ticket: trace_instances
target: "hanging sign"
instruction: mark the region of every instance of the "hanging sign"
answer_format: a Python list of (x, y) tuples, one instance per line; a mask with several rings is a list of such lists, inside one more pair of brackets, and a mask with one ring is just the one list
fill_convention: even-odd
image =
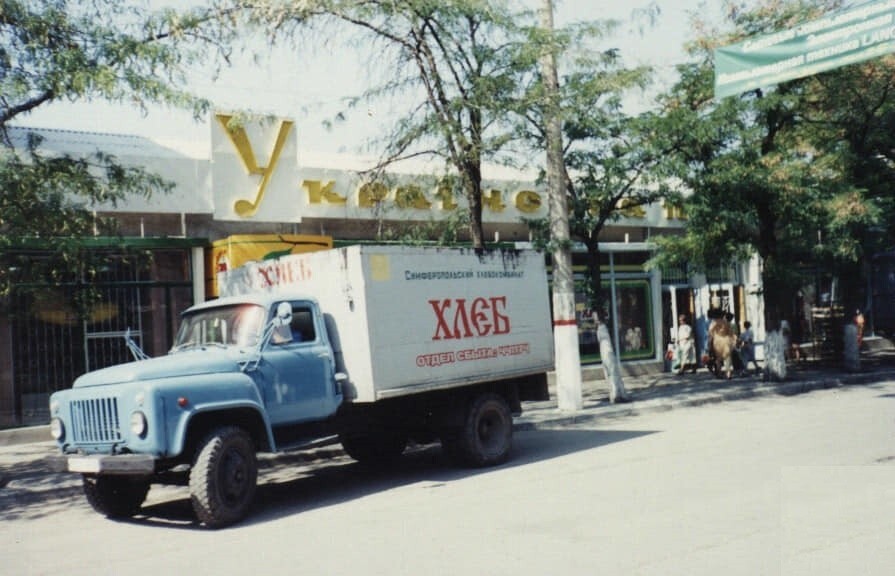
[(785, 30), (754, 38), (715, 50), (715, 97), (720, 98), (798, 78), (809, 76), (843, 66), (868, 60), (895, 51), (895, 0), (879, 0), (854, 9), (837, 13)]

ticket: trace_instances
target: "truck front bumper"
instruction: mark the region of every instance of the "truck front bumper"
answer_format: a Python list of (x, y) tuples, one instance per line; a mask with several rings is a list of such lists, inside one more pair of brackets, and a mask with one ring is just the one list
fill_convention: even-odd
[(62, 455), (50, 457), (48, 463), (55, 472), (71, 472), (89, 474), (149, 475), (155, 472), (156, 457), (143, 454), (121, 454), (117, 455)]

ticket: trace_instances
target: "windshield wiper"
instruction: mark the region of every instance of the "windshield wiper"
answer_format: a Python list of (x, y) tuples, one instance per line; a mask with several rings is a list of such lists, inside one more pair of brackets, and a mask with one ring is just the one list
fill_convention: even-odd
[(124, 339), (127, 347), (131, 353), (137, 361), (149, 359), (150, 358), (131, 337), (131, 329), (128, 327), (124, 335)]
[(187, 349), (196, 347), (198, 344), (194, 341), (189, 341), (176, 345), (170, 349), (169, 353), (172, 353)]

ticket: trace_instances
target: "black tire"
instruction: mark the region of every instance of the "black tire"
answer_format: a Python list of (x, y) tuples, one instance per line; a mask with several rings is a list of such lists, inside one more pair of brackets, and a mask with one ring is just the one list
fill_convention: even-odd
[(341, 434), (339, 438), (343, 448), (348, 455), (355, 460), (365, 465), (378, 466), (392, 463), (399, 459), (406, 448), (408, 440), (406, 434), (396, 431), (380, 431), (363, 434)]
[(256, 489), (258, 468), (255, 447), (247, 433), (236, 427), (224, 427), (211, 432), (201, 443), (190, 473), (189, 482), (192, 506), (200, 522), (210, 528), (220, 528), (234, 523), (245, 517), (251, 507)]
[(93, 476), (83, 475), (83, 487), (86, 498), (95, 511), (109, 518), (125, 518), (134, 516), (139, 512), (150, 488), (150, 483), (148, 479), (122, 476)]
[(466, 465), (477, 467), (492, 466), (506, 461), (509, 457), (512, 446), (513, 426), (511, 411), (505, 399), (497, 394), (489, 393), (475, 397), (469, 404), (465, 415), (463, 428), (455, 435), (443, 437), (443, 446), (448, 454)]

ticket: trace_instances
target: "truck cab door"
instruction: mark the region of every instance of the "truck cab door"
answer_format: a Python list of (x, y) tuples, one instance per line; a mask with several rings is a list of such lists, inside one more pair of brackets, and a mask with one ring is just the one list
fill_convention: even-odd
[(323, 419), (333, 414), (341, 401), (334, 379), (334, 362), (332, 350), (325, 336), (322, 320), (316, 306), (306, 301), (292, 301), (293, 314), (291, 324), (278, 329), (263, 350), (256, 376), (262, 392), (271, 424), (275, 426)]

